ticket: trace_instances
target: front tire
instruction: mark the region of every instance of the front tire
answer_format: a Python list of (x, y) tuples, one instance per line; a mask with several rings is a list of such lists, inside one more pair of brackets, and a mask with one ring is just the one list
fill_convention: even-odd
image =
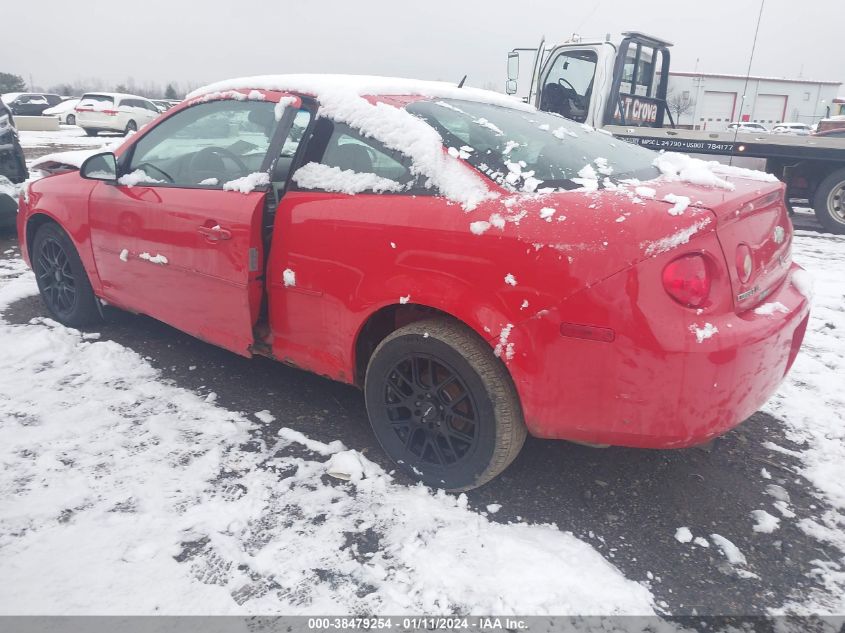
[(518, 455), (527, 434), (517, 393), (505, 366), (495, 357), (489, 345), (468, 327), (446, 319), (432, 319), (412, 323), (393, 332), (378, 345), (369, 362), (365, 380), (365, 400), (370, 421), (376, 436), (386, 453), (410, 476), (428, 485), (453, 491), (463, 491), (481, 486), (501, 473)]
[(814, 207), (816, 217), (828, 232), (836, 234), (845, 234), (845, 169), (840, 169), (827, 176), (819, 185), (816, 191)]
[(96, 129), (88, 128), (83, 128), (87, 136), (93, 137), (98, 136), (100, 130)]
[(72, 242), (62, 229), (53, 223), (47, 223), (38, 228), (33, 241), (31, 259), (40, 294), (47, 310), (54, 319), (67, 326), (78, 327), (95, 322), (99, 319), (99, 313), (96, 303), (96, 299), (82, 263)]

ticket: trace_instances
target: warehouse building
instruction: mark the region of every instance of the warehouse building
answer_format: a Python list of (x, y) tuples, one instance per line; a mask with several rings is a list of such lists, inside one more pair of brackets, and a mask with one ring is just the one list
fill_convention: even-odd
[(718, 131), (725, 130), (732, 121), (749, 121), (759, 123), (770, 129), (774, 125), (781, 122), (799, 122), (813, 125), (823, 118), (838, 114), (842, 105), (837, 98), (841, 85), (839, 81), (818, 81), (806, 79), (793, 79), (693, 72), (671, 72), (668, 85), (667, 104), (677, 124), (682, 127)]

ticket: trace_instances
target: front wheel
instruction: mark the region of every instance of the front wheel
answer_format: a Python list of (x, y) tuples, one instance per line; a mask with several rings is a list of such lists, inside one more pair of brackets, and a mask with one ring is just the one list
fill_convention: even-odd
[(33, 241), (31, 259), (39, 291), (46, 307), (51, 316), (61, 323), (71, 327), (79, 327), (96, 321), (99, 317), (96, 299), (81, 261), (71, 240), (56, 224), (48, 223), (41, 226), (37, 231)]
[(393, 332), (378, 345), (368, 365), (365, 381), (365, 397), (368, 414), (376, 436), (384, 450), (406, 473), (428, 485), (453, 491), (468, 490), (482, 485), (501, 473), (518, 455), (527, 434), (517, 393), (506, 369), (483, 340), (467, 327), (446, 319), (433, 319), (412, 323)]
[(839, 234), (845, 234), (845, 169), (840, 169), (827, 176), (819, 185), (816, 192), (814, 208), (816, 217), (828, 232)]
[(87, 136), (93, 137), (98, 136), (100, 130), (96, 129), (88, 128), (83, 128)]

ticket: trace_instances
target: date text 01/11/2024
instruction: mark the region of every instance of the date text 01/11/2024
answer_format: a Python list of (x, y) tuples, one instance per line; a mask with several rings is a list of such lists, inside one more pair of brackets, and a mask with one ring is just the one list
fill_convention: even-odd
[(528, 628), (527, 622), (523, 619), (507, 617), (434, 617), (421, 616), (400, 618), (382, 617), (354, 617), (308, 618), (308, 630), (389, 630), (395, 628), (402, 630), (458, 630), (465, 631), (476, 630), (480, 631), (501, 630), (524, 630)]

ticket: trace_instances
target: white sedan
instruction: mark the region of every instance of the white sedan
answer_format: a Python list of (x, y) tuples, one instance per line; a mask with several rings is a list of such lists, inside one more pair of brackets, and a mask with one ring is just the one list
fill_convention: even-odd
[(58, 117), (61, 124), (76, 125), (76, 119), (75, 106), (79, 103), (79, 99), (67, 99), (59, 104), (43, 111), (42, 115), (49, 116), (54, 116)]

